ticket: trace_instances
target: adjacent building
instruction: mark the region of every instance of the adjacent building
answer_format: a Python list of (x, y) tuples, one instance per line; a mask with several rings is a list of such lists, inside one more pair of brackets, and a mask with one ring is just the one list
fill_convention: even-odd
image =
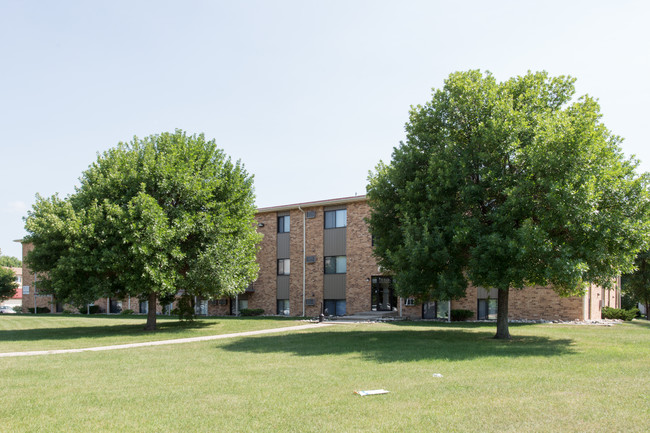
[[(420, 304), (413, 299), (398, 297), (393, 289), (391, 275), (382, 271), (373, 256), (373, 241), (365, 220), (371, 212), (365, 195), (343, 198), (270, 207), (258, 209), (256, 218), (259, 232), (264, 234), (257, 257), (260, 268), (258, 279), (238, 297), (212, 300), (195, 299), (198, 314), (223, 315), (237, 314), (243, 308), (264, 310), (264, 314), (315, 317), (322, 313), (341, 316), (370, 311), (389, 311), (401, 317), (432, 319), (447, 319), (450, 308), (472, 310), (475, 319), (495, 319), (497, 309), (497, 294), (495, 289), (470, 286), (464, 299)], [(614, 289), (608, 290), (593, 286), (589, 287), (584, 296), (564, 298), (559, 296), (549, 287), (530, 287), (520, 290), (512, 290), (509, 298), (509, 318), (514, 319), (578, 320), (600, 319), (602, 306), (620, 307), (620, 280)], [(62, 311), (64, 307), (49, 295), (39, 297), (33, 275), (24, 268), (23, 304), (29, 306), (35, 303), (40, 308), (46, 306), (52, 311)], [(138, 313), (146, 313), (150, 306), (136, 299), (101, 299), (95, 302), (102, 312), (116, 313), (128, 307)], [(158, 306), (156, 310), (164, 314), (174, 306)], [(25, 255), (32, 245), (25, 244), (23, 250)]]

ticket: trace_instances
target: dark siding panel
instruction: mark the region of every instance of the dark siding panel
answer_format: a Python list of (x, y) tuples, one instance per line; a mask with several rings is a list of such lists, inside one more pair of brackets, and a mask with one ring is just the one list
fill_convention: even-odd
[(280, 259), (286, 258), (290, 258), (290, 233), (277, 233), (277, 258)]
[(286, 276), (277, 276), (277, 299), (289, 299), (289, 277), (288, 275)]
[(333, 229), (328, 229), (324, 230), (324, 256), (339, 256), (346, 255), (346, 228), (335, 228)]
[(346, 299), (346, 274), (324, 274), (324, 299)]

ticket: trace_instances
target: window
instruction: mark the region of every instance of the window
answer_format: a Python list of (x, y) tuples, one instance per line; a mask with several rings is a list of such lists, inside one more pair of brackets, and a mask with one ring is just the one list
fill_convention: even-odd
[(148, 312), (148, 301), (140, 301), (139, 306), (139, 313), (143, 314), (147, 314)]
[(326, 274), (346, 274), (346, 256), (329, 256), (324, 258), (324, 265), (325, 263), (324, 272)]
[(415, 299), (412, 297), (410, 297), (405, 299), (405, 305), (408, 306), (414, 306), (415, 304)]
[[(208, 313), (208, 301), (206, 300), (199, 300), (195, 305), (195, 314), (200, 315), (207, 315)], [(240, 307), (241, 309), (241, 304)]]
[(277, 275), (290, 275), (290, 259), (278, 259), (277, 264), (278, 262), (277, 271)]
[(30, 286), (26, 285), (22, 287), (23, 291), (23, 295), (28, 295), (30, 292)]
[(489, 299), (478, 299), (478, 313), (477, 315), (479, 320), (496, 320), (497, 316), (497, 299), (493, 299), (487, 298)]
[(277, 302), (277, 313), (278, 315), (282, 315), (289, 316), (290, 314), (290, 307), (289, 300), (287, 299), (278, 299)]
[(282, 216), (278, 217), (278, 233), (286, 233), (290, 232), (290, 216), (286, 215), (288, 216)]
[(325, 315), (338, 316), (342, 316), (346, 314), (346, 300), (324, 300)]
[(325, 211), (325, 229), (338, 228), (347, 227), (347, 209), (341, 209), (343, 210)]

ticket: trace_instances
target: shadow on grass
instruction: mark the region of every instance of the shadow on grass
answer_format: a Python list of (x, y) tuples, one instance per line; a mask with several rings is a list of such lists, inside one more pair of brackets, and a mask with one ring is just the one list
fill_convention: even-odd
[(130, 324), (112, 325), (108, 324), (96, 326), (75, 326), (31, 329), (5, 330), (0, 332), (2, 341), (28, 341), (51, 340), (69, 340), (87, 338), (123, 337), (128, 336), (145, 336), (159, 335), (171, 337), (178, 333), (182, 333), (189, 329), (199, 329), (215, 325), (216, 321), (205, 322), (199, 321), (190, 322), (170, 321), (158, 321), (157, 326), (157, 330), (154, 332), (144, 330), (146, 318)]
[(638, 318), (630, 322), (632, 325), (637, 325), (637, 326), (646, 328), (650, 330), (650, 320), (648, 320), (644, 318)]
[[(538, 336), (516, 336), (506, 341), (493, 339), (495, 326), (477, 324), (456, 326), (452, 328), (439, 327), (428, 330), (413, 329), (412, 324), (406, 325), (397, 325), (387, 330), (366, 330), (358, 331), (343, 327), (330, 327), (316, 332), (263, 336), (253, 336), (227, 343), (219, 348), (229, 351), (251, 353), (288, 353), (298, 356), (312, 356), (357, 354), (366, 360), (380, 363), (405, 362), (424, 360), (441, 360), (458, 361), (486, 357), (550, 357), (574, 354), (573, 339), (555, 339)], [(402, 329), (410, 325), (412, 329)]]

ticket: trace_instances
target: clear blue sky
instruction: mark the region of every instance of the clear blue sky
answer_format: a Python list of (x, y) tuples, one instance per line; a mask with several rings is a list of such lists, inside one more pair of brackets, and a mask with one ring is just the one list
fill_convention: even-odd
[(551, 74), (576, 76), (578, 93), (598, 97), (607, 127), (624, 138), (623, 151), (642, 160), (640, 171), (650, 171), (650, 148), (647, 136), (650, 94), (650, 1), (332, 1), (32, 1), (4, 0), (0, 2), (0, 162), (0, 247), (2, 253), (20, 257), (20, 246), (12, 241), (25, 235), (22, 220), (36, 195), (71, 194), (82, 171), (102, 152), (122, 141), (180, 128), (192, 133), (204, 133), (255, 175), (257, 203), (260, 207), (364, 194), (367, 175), (380, 159), (387, 161), (403, 136), (410, 106), (428, 101), (432, 93), (452, 71), (472, 69), (491, 70), (500, 81), (530, 70), (546, 70)]

